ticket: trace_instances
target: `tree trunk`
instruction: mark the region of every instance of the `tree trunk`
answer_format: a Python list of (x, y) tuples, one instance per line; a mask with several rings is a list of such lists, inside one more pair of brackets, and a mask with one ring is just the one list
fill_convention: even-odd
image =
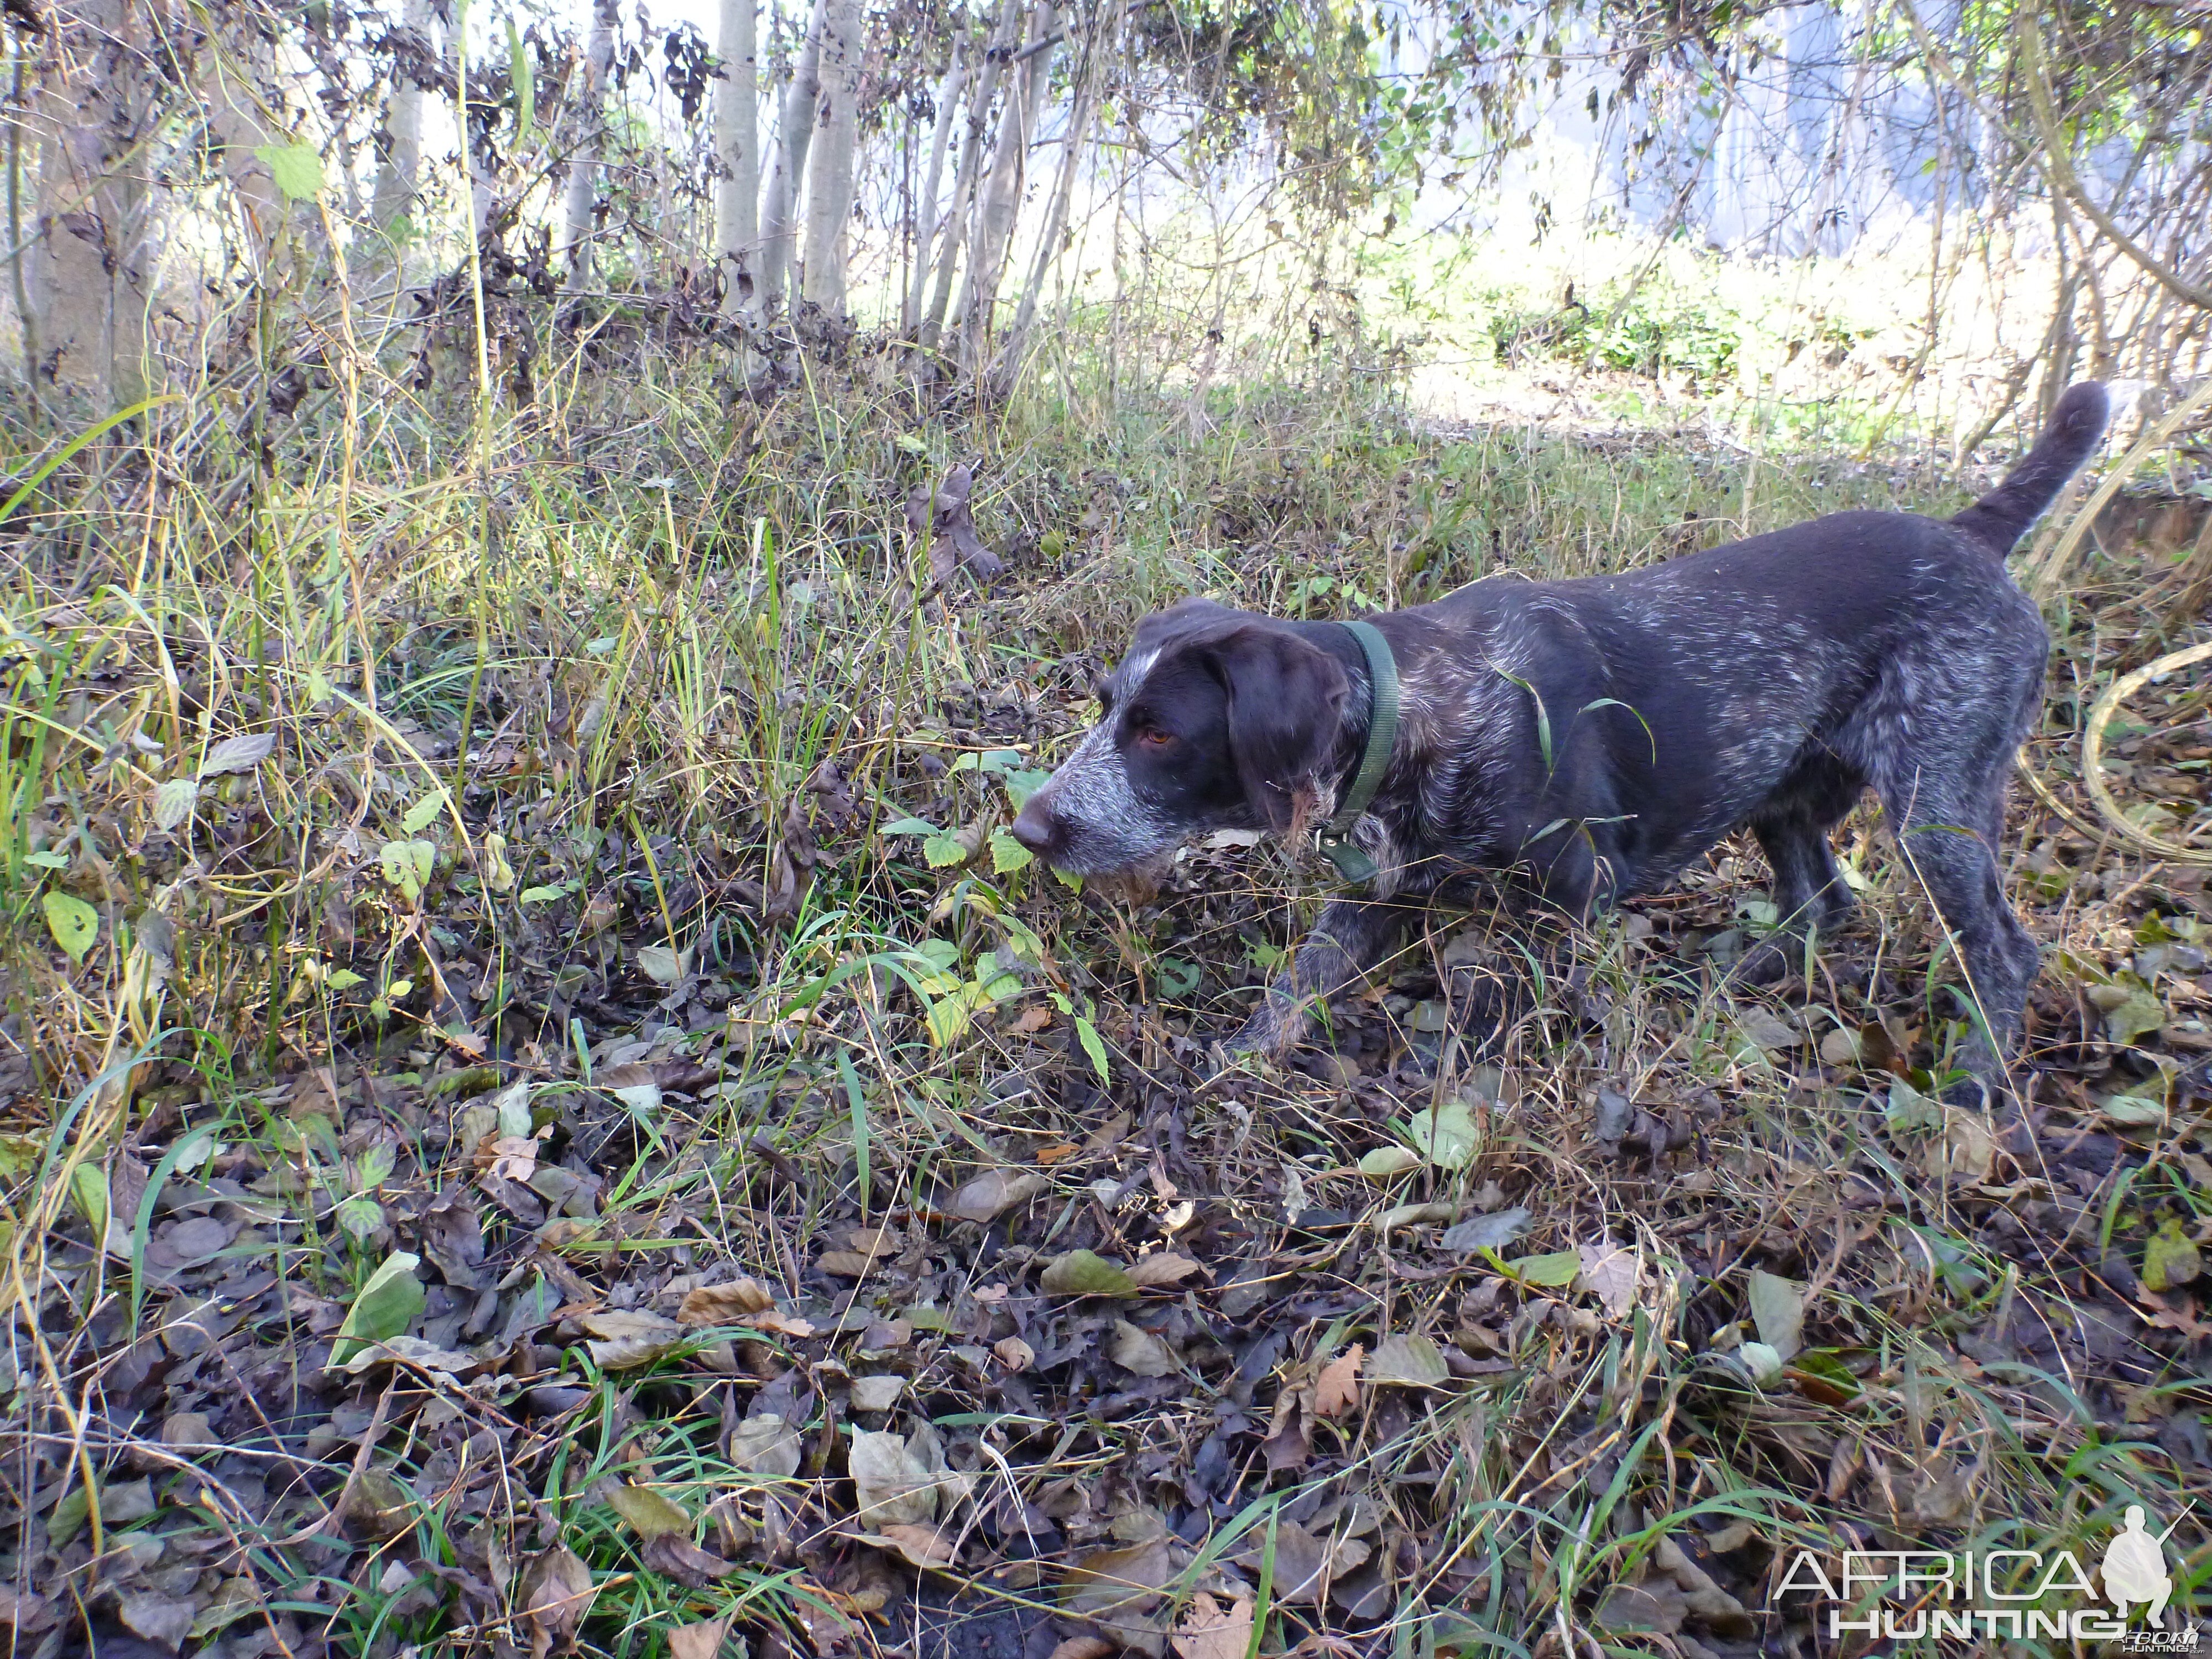
[(829, 0), (817, 0), (782, 103), (777, 142), (760, 216), (760, 268), (757, 278), (761, 315), (771, 314), (781, 303), (793, 254), (795, 210), (813, 130), (824, 14)]
[(714, 136), (718, 169), (714, 248), (722, 315), (729, 318), (750, 308), (755, 283), (752, 265), (756, 258), (759, 161), (756, 0), (720, 0), (718, 53), (723, 68), (714, 90)]
[(591, 283), (592, 243), (602, 139), (605, 123), (605, 91), (617, 22), (617, 0), (594, 0), (583, 72), (584, 82), (577, 105), (577, 144), (565, 184), (561, 247), (569, 264), (565, 289), (573, 295), (586, 289)]
[(993, 365), (993, 381), (1002, 396), (1018, 377), (1045, 279), (1064, 238), (1085, 146), (1104, 77), (1104, 59), (1113, 51), (1120, 24), (1121, 5), (1115, 0), (1085, 55), (1065, 134), (1060, 163), (1030, 270), (1015, 316)]
[(945, 234), (940, 248), (930, 303), (921, 323), (920, 343), (926, 349), (934, 346), (940, 336), (951, 300), (953, 281), (967, 232), (969, 205), (974, 198), (990, 107), (1019, 25), (1022, 0), (1003, 0), (969, 108), (968, 126), (955, 175)]
[(206, 110), (206, 125), (222, 173), (231, 185), (238, 210), (238, 224), (247, 264), (265, 289), (283, 286), (286, 274), (278, 269), (285, 257), (292, 203), (280, 187), (263, 149), (289, 147), (291, 138), (268, 118), (267, 108), (282, 106), (272, 89), (275, 44), (263, 37), (249, 15), (234, 35), (214, 34), (203, 60), (206, 77), (200, 89)]
[(969, 373), (988, 360), (989, 335), (996, 297), (1024, 187), (1028, 149), (1042, 116), (1058, 26), (1058, 9), (1053, 0), (1042, 0), (1031, 16), (1028, 40), (1014, 87), (1011, 88), (1000, 121), (997, 140), (971, 250), (962, 319), (961, 364)]
[(156, 86), (139, 66), (150, 61), (143, 9), (130, 0), (79, 0), (70, 17), (50, 15), (56, 31), (51, 68), (32, 100), (35, 130), (44, 134), (32, 248), (26, 253), (27, 327), (35, 331), (41, 355), (34, 373), (44, 386), (115, 409), (144, 398), (153, 378), (147, 355), (146, 319), (151, 300), (153, 191), (147, 173), (147, 141), (157, 119)]
[(846, 310), (843, 238), (854, 198), (854, 156), (862, 52), (858, 0), (825, 0), (819, 68), (817, 134), (809, 151), (805, 232), (802, 270), (802, 297), (830, 314), (842, 316)]
[(911, 278), (902, 299), (901, 325), (902, 335), (913, 338), (921, 319), (934, 239), (943, 222), (938, 212), (939, 187), (950, 137), (966, 73), (967, 40), (965, 36), (956, 37), (948, 69), (938, 94), (935, 118), (923, 185), (915, 204), (915, 244)]
[(391, 89), (385, 118), (385, 149), (370, 202), (373, 228), (394, 245), (393, 264), (398, 263), (397, 250), (410, 239), (416, 228), (412, 222), (422, 184), (422, 135), (425, 89), (410, 71), (416, 62), (435, 63), (431, 0), (405, 0), (400, 36), (392, 69)]

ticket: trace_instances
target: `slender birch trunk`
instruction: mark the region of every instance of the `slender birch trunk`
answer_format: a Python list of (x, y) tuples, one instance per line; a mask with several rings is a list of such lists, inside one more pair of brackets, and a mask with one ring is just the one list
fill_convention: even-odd
[(826, 0), (823, 15), (817, 134), (809, 151), (801, 297), (835, 316), (847, 311), (843, 242), (854, 198), (854, 158), (862, 54), (858, 0)]
[(587, 40), (582, 92), (577, 105), (578, 127), (575, 149), (565, 185), (561, 250), (569, 262), (565, 289), (573, 294), (587, 289), (591, 280), (591, 246), (598, 189), (598, 177), (605, 117), (605, 92), (617, 23), (617, 0), (593, 0), (592, 20)]
[(760, 215), (760, 268), (757, 278), (760, 313), (767, 316), (782, 302), (794, 252), (796, 207), (812, 134), (818, 88), (822, 32), (828, 0), (817, 0), (781, 105), (778, 139)]
[(960, 358), (963, 371), (973, 373), (987, 358), (993, 314), (1024, 187), (1028, 149), (1042, 113), (1058, 26), (1058, 9), (1053, 0), (1042, 0), (1032, 15), (1014, 86), (1009, 89), (977, 220), (963, 304)]
[(43, 385), (114, 409), (144, 397), (152, 380), (145, 324), (151, 299), (153, 195), (143, 144), (156, 118), (156, 89), (140, 66), (149, 61), (142, 9), (130, 0), (79, 0), (60, 33), (49, 70), (31, 100), (34, 129), (43, 134), (32, 246), (24, 257), (28, 331), (35, 333), (41, 356), (33, 372)]
[(1083, 154), (1104, 80), (1104, 63), (1117, 39), (1121, 8), (1116, 0), (1087, 49), (1066, 131), (1059, 169), (1032, 264), (1014, 319), (994, 362), (993, 384), (1003, 395), (1018, 377), (1046, 277), (1063, 244)]
[(1004, 0), (969, 106), (968, 125), (955, 175), (945, 236), (941, 246), (929, 305), (921, 322), (920, 343), (926, 349), (933, 348), (941, 335), (962, 249), (966, 239), (970, 204), (975, 197), (989, 112), (1021, 21), (1021, 0)]
[(722, 68), (714, 101), (714, 148), (718, 167), (714, 246), (722, 315), (731, 318), (750, 309), (753, 297), (759, 184), (758, 105), (756, 0), (721, 0), (718, 49)]
[(430, 0), (404, 0), (400, 48), (396, 53), (384, 125), (385, 147), (370, 201), (373, 227), (394, 245), (393, 263), (398, 264), (398, 247), (409, 240), (422, 183), (422, 133), (425, 90), (410, 71), (410, 64), (418, 52), (424, 61), (434, 61), (434, 15)]
[(922, 189), (915, 204), (915, 243), (913, 270), (902, 303), (901, 331), (903, 336), (913, 338), (919, 325), (925, 301), (933, 241), (943, 222), (938, 212), (939, 185), (967, 69), (967, 38), (963, 35), (954, 40), (950, 64), (938, 94), (936, 112)]

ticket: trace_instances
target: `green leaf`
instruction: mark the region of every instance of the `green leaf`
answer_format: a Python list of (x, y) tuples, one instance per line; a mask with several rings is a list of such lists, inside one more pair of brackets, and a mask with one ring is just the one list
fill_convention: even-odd
[(110, 1188), (106, 1173), (97, 1164), (82, 1163), (71, 1172), (70, 1197), (88, 1224), (96, 1247), (104, 1243), (107, 1234), (111, 1211)]
[(969, 855), (969, 850), (963, 846), (956, 834), (950, 832), (933, 834), (923, 844), (922, 849), (925, 859), (933, 868), (942, 868), (957, 866), (964, 862)]
[(68, 1544), (84, 1526), (89, 1515), (90, 1503), (88, 1489), (79, 1483), (74, 1486), (56, 1504), (46, 1522), (46, 1532), (50, 1546), (58, 1549)]
[(21, 861), (33, 866), (54, 871), (63, 871), (68, 868), (70, 861), (67, 856), (50, 850), (40, 849), (25, 854)]
[(439, 789), (431, 792), (412, 805), (403, 817), (402, 824), (404, 833), (410, 837), (416, 836), (441, 813), (447, 798), (446, 790)]
[(690, 1538), (694, 1522), (689, 1513), (674, 1501), (651, 1488), (627, 1483), (614, 1489), (608, 1502), (641, 1538), (647, 1540), (670, 1534)]
[(2103, 1113), (2114, 1122), (2130, 1127), (2154, 1127), (2162, 1125), (2166, 1120), (2166, 1109), (2160, 1101), (2142, 1097), (2129, 1095), (2116, 1095), (2107, 1098), (2102, 1104)]
[(1761, 1341), (1768, 1345), (1786, 1362), (1801, 1350), (1803, 1313), (1803, 1288), (1792, 1281), (1763, 1271), (1754, 1271), (1749, 1278), (1748, 1297), (1751, 1312)]
[(511, 82), (515, 90), (517, 110), (517, 147), (526, 144), (533, 134), (535, 112), (534, 71), (528, 49), (511, 15), (507, 21)]
[(883, 836), (919, 834), (927, 836), (933, 836), (939, 833), (937, 826), (927, 820), (915, 817), (905, 817), (882, 826), (878, 832)]
[(1398, 1334), (1384, 1337), (1362, 1368), (1361, 1377), (1366, 1383), (1419, 1387), (1437, 1387), (1447, 1382), (1451, 1373), (1439, 1346), (1429, 1336), (1413, 1334)]
[(1185, 997), (1195, 991), (1202, 976), (1200, 969), (1197, 965), (1173, 957), (1160, 957), (1156, 963), (1159, 988), (1165, 995), (1173, 998)]
[(371, 1345), (405, 1333), (426, 1306), (426, 1293), (416, 1273), (420, 1257), (407, 1252), (394, 1252), (375, 1270), (356, 1298), (340, 1326), (332, 1348), (331, 1364), (339, 1366)]
[(550, 902), (566, 896), (570, 890), (568, 883), (559, 884), (535, 886), (524, 889), (518, 896), (518, 902), (523, 904)]
[(155, 792), (154, 814), (156, 827), (166, 832), (173, 831), (190, 818), (196, 806), (199, 787), (197, 778), (185, 777), (170, 780), (161, 784)]
[(1359, 1173), (1370, 1179), (1387, 1180), (1423, 1166), (1423, 1161), (1419, 1155), (1403, 1146), (1389, 1145), (1375, 1148), (1362, 1158), (1357, 1166)]
[(90, 904), (71, 895), (51, 890), (42, 895), (41, 906), (51, 935), (73, 961), (82, 963), (99, 933), (99, 912)]
[(324, 977), (323, 982), (325, 988), (333, 992), (340, 992), (355, 988), (365, 982), (363, 976), (349, 969), (340, 969), (329, 971)]
[(1406, 1130), (1413, 1146), (1438, 1168), (1461, 1170), (1472, 1161), (1480, 1146), (1480, 1137), (1467, 1101), (1456, 1097), (1438, 1107), (1416, 1112), (1409, 1120)]
[(994, 873), (1004, 874), (1019, 871), (1033, 862), (1034, 855), (1009, 833), (1002, 830), (993, 833), (989, 839)]
[(1002, 776), (1009, 799), (1016, 811), (1019, 811), (1031, 797), (1049, 779), (1051, 773), (1046, 769), (1013, 769), (1006, 771)]
[(1136, 1296), (1139, 1288), (1124, 1269), (1087, 1249), (1080, 1249), (1061, 1255), (1047, 1266), (1040, 1278), (1041, 1287), (1050, 1294), (1067, 1297), (1094, 1296), (1127, 1297)]
[(386, 878), (411, 901), (419, 899), (434, 872), (436, 849), (430, 842), (414, 840), (404, 842), (394, 841), (385, 842), (380, 850), (380, 864)]
[(1076, 1016), (1074, 1021), (1079, 1040), (1091, 1061), (1103, 1085), (1110, 1087), (1111, 1080), (1107, 1052), (1100, 1035), (1092, 1021), (1088, 1017)]
[(1572, 1283), (1581, 1271), (1581, 1260), (1577, 1251), (1571, 1250), (1522, 1257), (1503, 1264), (1508, 1273), (1528, 1284), (1542, 1287), (1563, 1287)]
[(278, 188), (290, 202), (310, 201), (320, 194), (325, 181), (321, 157), (313, 146), (303, 144), (281, 145), (271, 144), (257, 147), (253, 154), (267, 165)]
[(344, 1200), (336, 1207), (335, 1218), (337, 1224), (357, 1243), (365, 1240), (384, 1224), (385, 1217), (380, 1205), (373, 1199), (359, 1195)]
[(390, 1177), (396, 1166), (396, 1157), (392, 1146), (387, 1143), (379, 1142), (371, 1145), (362, 1153), (356, 1167), (355, 1187), (358, 1192), (373, 1191)]
[(2203, 1268), (2199, 1250), (2178, 1218), (2167, 1218), (2147, 1245), (2141, 1279), (2145, 1289), (2160, 1293), (2197, 1279)]

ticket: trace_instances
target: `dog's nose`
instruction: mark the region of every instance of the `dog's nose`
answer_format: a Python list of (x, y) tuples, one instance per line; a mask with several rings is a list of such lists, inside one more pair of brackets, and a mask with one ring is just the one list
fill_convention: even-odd
[(1051, 848), (1056, 839), (1057, 827), (1048, 806), (1040, 796), (1033, 796), (1024, 806), (1011, 828), (1011, 833), (1016, 841), (1033, 854), (1042, 855)]

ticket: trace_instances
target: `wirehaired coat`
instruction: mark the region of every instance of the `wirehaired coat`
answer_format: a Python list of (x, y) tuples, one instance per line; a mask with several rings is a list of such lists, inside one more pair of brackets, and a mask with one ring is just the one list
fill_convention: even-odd
[[(2039, 951), (2002, 893), (1996, 854), (2013, 758), (2038, 716), (2048, 637), (2036, 607), (2007, 575), (2004, 557), (2097, 447), (2109, 413), (2100, 386), (2070, 387), (2035, 447), (1996, 489), (1948, 521), (1905, 513), (1846, 512), (1619, 575), (1552, 582), (1493, 576), (1429, 605), (1373, 617), (1399, 666), (1401, 714), (1386, 773), (1352, 836), (1380, 870), (1364, 893), (1335, 898), (1232, 1048), (1279, 1049), (1299, 1040), (1313, 1006), (1379, 964), (1398, 942), (1407, 902), (1474, 876), (1509, 873), (1574, 915), (1660, 888), (1725, 836), (1748, 824), (1771, 862), (1782, 930), (1744, 960), (1747, 978), (1783, 973), (1789, 937), (1834, 930), (1853, 908), (1827, 836), (1869, 786), (1955, 941), (1979, 1016), (1962, 1061), (1992, 1091), (2018, 1039)], [(1281, 621), (1193, 599), (1143, 620), (1126, 659), (1100, 689), (1101, 719), (1018, 815), (1014, 836), (1062, 872), (1093, 875), (1143, 868), (1197, 835), (1224, 828), (1285, 831), (1329, 818), (1361, 759), (1371, 714), (1368, 669), (1355, 637), (1339, 623)]]

